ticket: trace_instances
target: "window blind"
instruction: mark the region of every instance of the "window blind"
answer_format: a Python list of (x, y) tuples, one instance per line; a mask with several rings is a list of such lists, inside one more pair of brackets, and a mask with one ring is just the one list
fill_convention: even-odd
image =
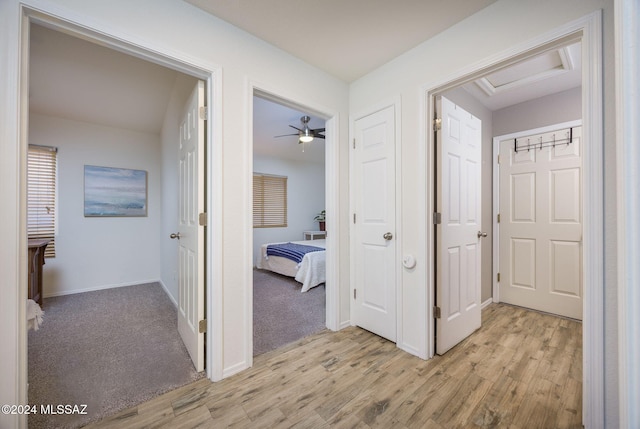
[(33, 239), (51, 239), (50, 243), (46, 246), (45, 257), (55, 257), (55, 245), (54, 241), (56, 221), (56, 184), (57, 148), (29, 145), (27, 164), (27, 192), (28, 214), (27, 224), (28, 238)]
[(253, 180), (253, 218), (254, 228), (287, 227), (287, 177), (254, 173)]

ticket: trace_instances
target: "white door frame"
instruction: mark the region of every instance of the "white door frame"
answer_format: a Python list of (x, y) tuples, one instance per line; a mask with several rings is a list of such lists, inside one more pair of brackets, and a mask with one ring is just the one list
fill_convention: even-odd
[[(521, 131), (499, 136), (493, 137), (493, 150), (492, 154), (493, 160), (492, 183), (493, 200), (492, 211), (492, 219), (493, 231), (492, 238), (493, 242), (492, 253), (492, 258), (493, 262), (492, 267), (492, 298), (493, 302), (500, 302), (499, 289), (499, 283), (497, 280), (497, 273), (499, 273), (500, 261), (499, 262), (500, 248), (499, 244), (500, 232), (500, 225), (497, 221), (497, 216), (500, 211), (500, 183), (499, 179), (500, 171), (500, 166), (498, 162), (498, 155), (500, 151), (500, 142), (509, 139), (516, 139), (532, 135), (545, 133), (566, 128), (582, 126), (582, 119), (543, 127)], [(584, 174), (581, 174), (581, 184), (584, 194)]]
[[(193, 76), (206, 82), (206, 94), (209, 106), (206, 124), (206, 143), (207, 151), (205, 180), (207, 184), (206, 207), (208, 227), (205, 234), (206, 254), (211, 255), (207, 264), (205, 276), (207, 333), (205, 333), (206, 375), (213, 381), (221, 380), (223, 364), (222, 285), (222, 240), (212, 238), (222, 236), (222, 182), (220, 173), (222, 169), (222, 134), (221, 98), (222, 90), (220, 66), (190, 57), (181, 57), (178, 52), (169, 51), (163, 46), (154, 44), (146, 40), (138, 40), (127, 33), (123, 33), (113, 28), (95, 28), (84, 22), (82, 16), (76, 16), (71, 13), (63, 15), (58, 11), (37, 10), (28, 6), (20, 5), (21, 28), (20, 93), (21, 106), (28, 106), (29, 27), (31, 23), (41, 24), (54, 29), (154, 63)], [(23, 164), (26, 155), (27, 133), (23, 132), (20, 137), (20, 157)], [(28, 110), (23, 107), (20, 113), (21, 130), (26, 130), (28, 125)], [(26, 195), (22, 194), (20, 200), (20, 216), (26, 219)], [(27, 384), (26, 368), (17, 375), (19, 386)], [(27, 335), (26, 320), (20, 319), (18, 325), (20, 335)], [(27, 362), (26, 349), (20, 349), (19, 360)]]
[(618, 317), (618, 364), (620, 428), (636, 427), (640, 421), (640, 410), (637, 406), (640, 401), (640, 369), (637, 364), (640, 351), (640, 341), (635, 328), (640, 325), (640, 293), (637, 287), (640, 282), (640, 269), (637, 264), (637, 256), (640, 250), (640, 227), (637, 222), (640, 217), (640, 198), (637, 190), (638, 178), (637, 174), (640, 169), (640, 152), (637, 145), (640, 134), (640, 123), (637, 119), (640, 115), (640, 109), (637, 98), (640, 88), (637, 77), (640, 72), (640, 55), (637, 49), (637, 41), (640, 28), (640, 3), (632, 0), (614, 0), (615, 17), (616, 77), (616, 129), (617, 151), (616, 158), (617, 208), (617, 254), (618, 264), (617, 271), (618, 293), (617, 299)]
[[(447, 90), (471, 81), (497, 68), (535, 54), (554, 45), (566, 44), (571, 41), (581, 40), (583, 64), (582, 71), (582, 108), (584, 151), (584, 186), (590, 191), (584, 193), (583, 206), (584, 217), (583, 222), (584, 237), (583, 246), (584, 284), (585, 292), (583, 306), (583, 423), (586, 427), (604, 427), (604, 252), (604, 163), (603, 119), (602, 12), (598, 10), (586, 16), (459, 71), (445, 78), (421, 86), (421, 117), (425, 151), (424, 158), (420, 160), (422, 171), (434, 171), (434, 141), (433, 137), (434, 97)], [(426, 225), (424, 254), (433, 256), (427, 258), (427, 276), (426, 323), (428, 356), (432, 358), (434, 351), (433, 309), (435, 285), (434, 234), (431, 228), (434, 208), (435, 177), (428, 173), (425, 178), (424, 220)]]
[[(338, 233), (341, 229), (339, 193), (340, 189), (339, 176), (339, 150), (337, 146), (339, 130), (339, 114), (327, 108), (305, 100), (297, 94), (292, 94), (279, 88), (275, 88), (252, 81), (247, 81), (246, 117), (247, 133), (245, 137), (246, 153), (253, 155), (253, 99), (255, 95), (292, 108), (305, 111), (325, 119), (325, 204), (326, 216), (331, 222), (331, 228), (337, 232), (326, 236), (326, 284), (325, 291), (326, 297), (325, 320), (326, 327), (334, 332), (341, 329), (340, 322), (340, 261)], [(245, 265), (245, 324), (245, 356), (247, 356), (247, 367), (253, 366), (253, 215), (248, 209), (244, 219), (245, 228), (244, 257)], [(253, 184), (253, 156), (247, 156), (245, 170), (246, 183)], [(252, 207), (253, 191), (250, 184), (246, 194), (246, 207)]]

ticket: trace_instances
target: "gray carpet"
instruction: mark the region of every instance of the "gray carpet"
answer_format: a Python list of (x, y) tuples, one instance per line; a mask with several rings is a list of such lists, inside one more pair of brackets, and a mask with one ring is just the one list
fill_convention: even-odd
[(39, 330), (29, 332), (28, 341), (29, 405), (50, 404), (86, 404), (88, 415), (46, 415), (37, 414), (29, 416), (29, 428), (76, 428), (203, 377), (204, 373), (196, 372), (177, 331), (177, 311), (160, 285), (155, 283), (77, 294), (45, 299), (43, 307), (45, 314), (43, 324)]
[(304, 293), (300, 292), (302, 285), (291, 278), (263, 270), (254, 270), (254, 295), (253, 299), (254, 321), (254, 356), (273, 350), (312, 334), (325, 329), (325, 284), (315, 287)]

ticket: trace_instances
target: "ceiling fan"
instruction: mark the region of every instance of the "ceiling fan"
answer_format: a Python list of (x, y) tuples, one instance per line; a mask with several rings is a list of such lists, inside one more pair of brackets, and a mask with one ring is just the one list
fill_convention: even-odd
[(306, 115), (301, 117), (302, 129), (292, 125), (288, 125), (292, 128), (298, 130), (298, 133), (282, 135), (274, 136), (277, 137), (292, 136), (297, 135), (299, 138), (298, 143), (304, 143), (311, 142), (315, 138), (325, 139), (325, 135), (319, 133), (325, 132), (325, 128), (319, 128), (313, 129), (308, 126), (308, 122), (310, 121), (310, 117)]

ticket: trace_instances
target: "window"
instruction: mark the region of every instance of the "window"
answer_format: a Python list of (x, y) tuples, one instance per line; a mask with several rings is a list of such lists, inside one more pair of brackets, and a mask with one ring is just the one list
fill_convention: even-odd
[(254, 173), (253, 180), (253, 218), (254, 228), (287, 227), (287, 177)]
[(54, 240), (56, 220), (56, 186), (57, 148), (29, 145), (27, 164), (27, 192), (28, 214), (27, 225), (28, 239), (51, 239), (50, 243), (46, 246), (45, 257), (55, 257), (55, 245)]

